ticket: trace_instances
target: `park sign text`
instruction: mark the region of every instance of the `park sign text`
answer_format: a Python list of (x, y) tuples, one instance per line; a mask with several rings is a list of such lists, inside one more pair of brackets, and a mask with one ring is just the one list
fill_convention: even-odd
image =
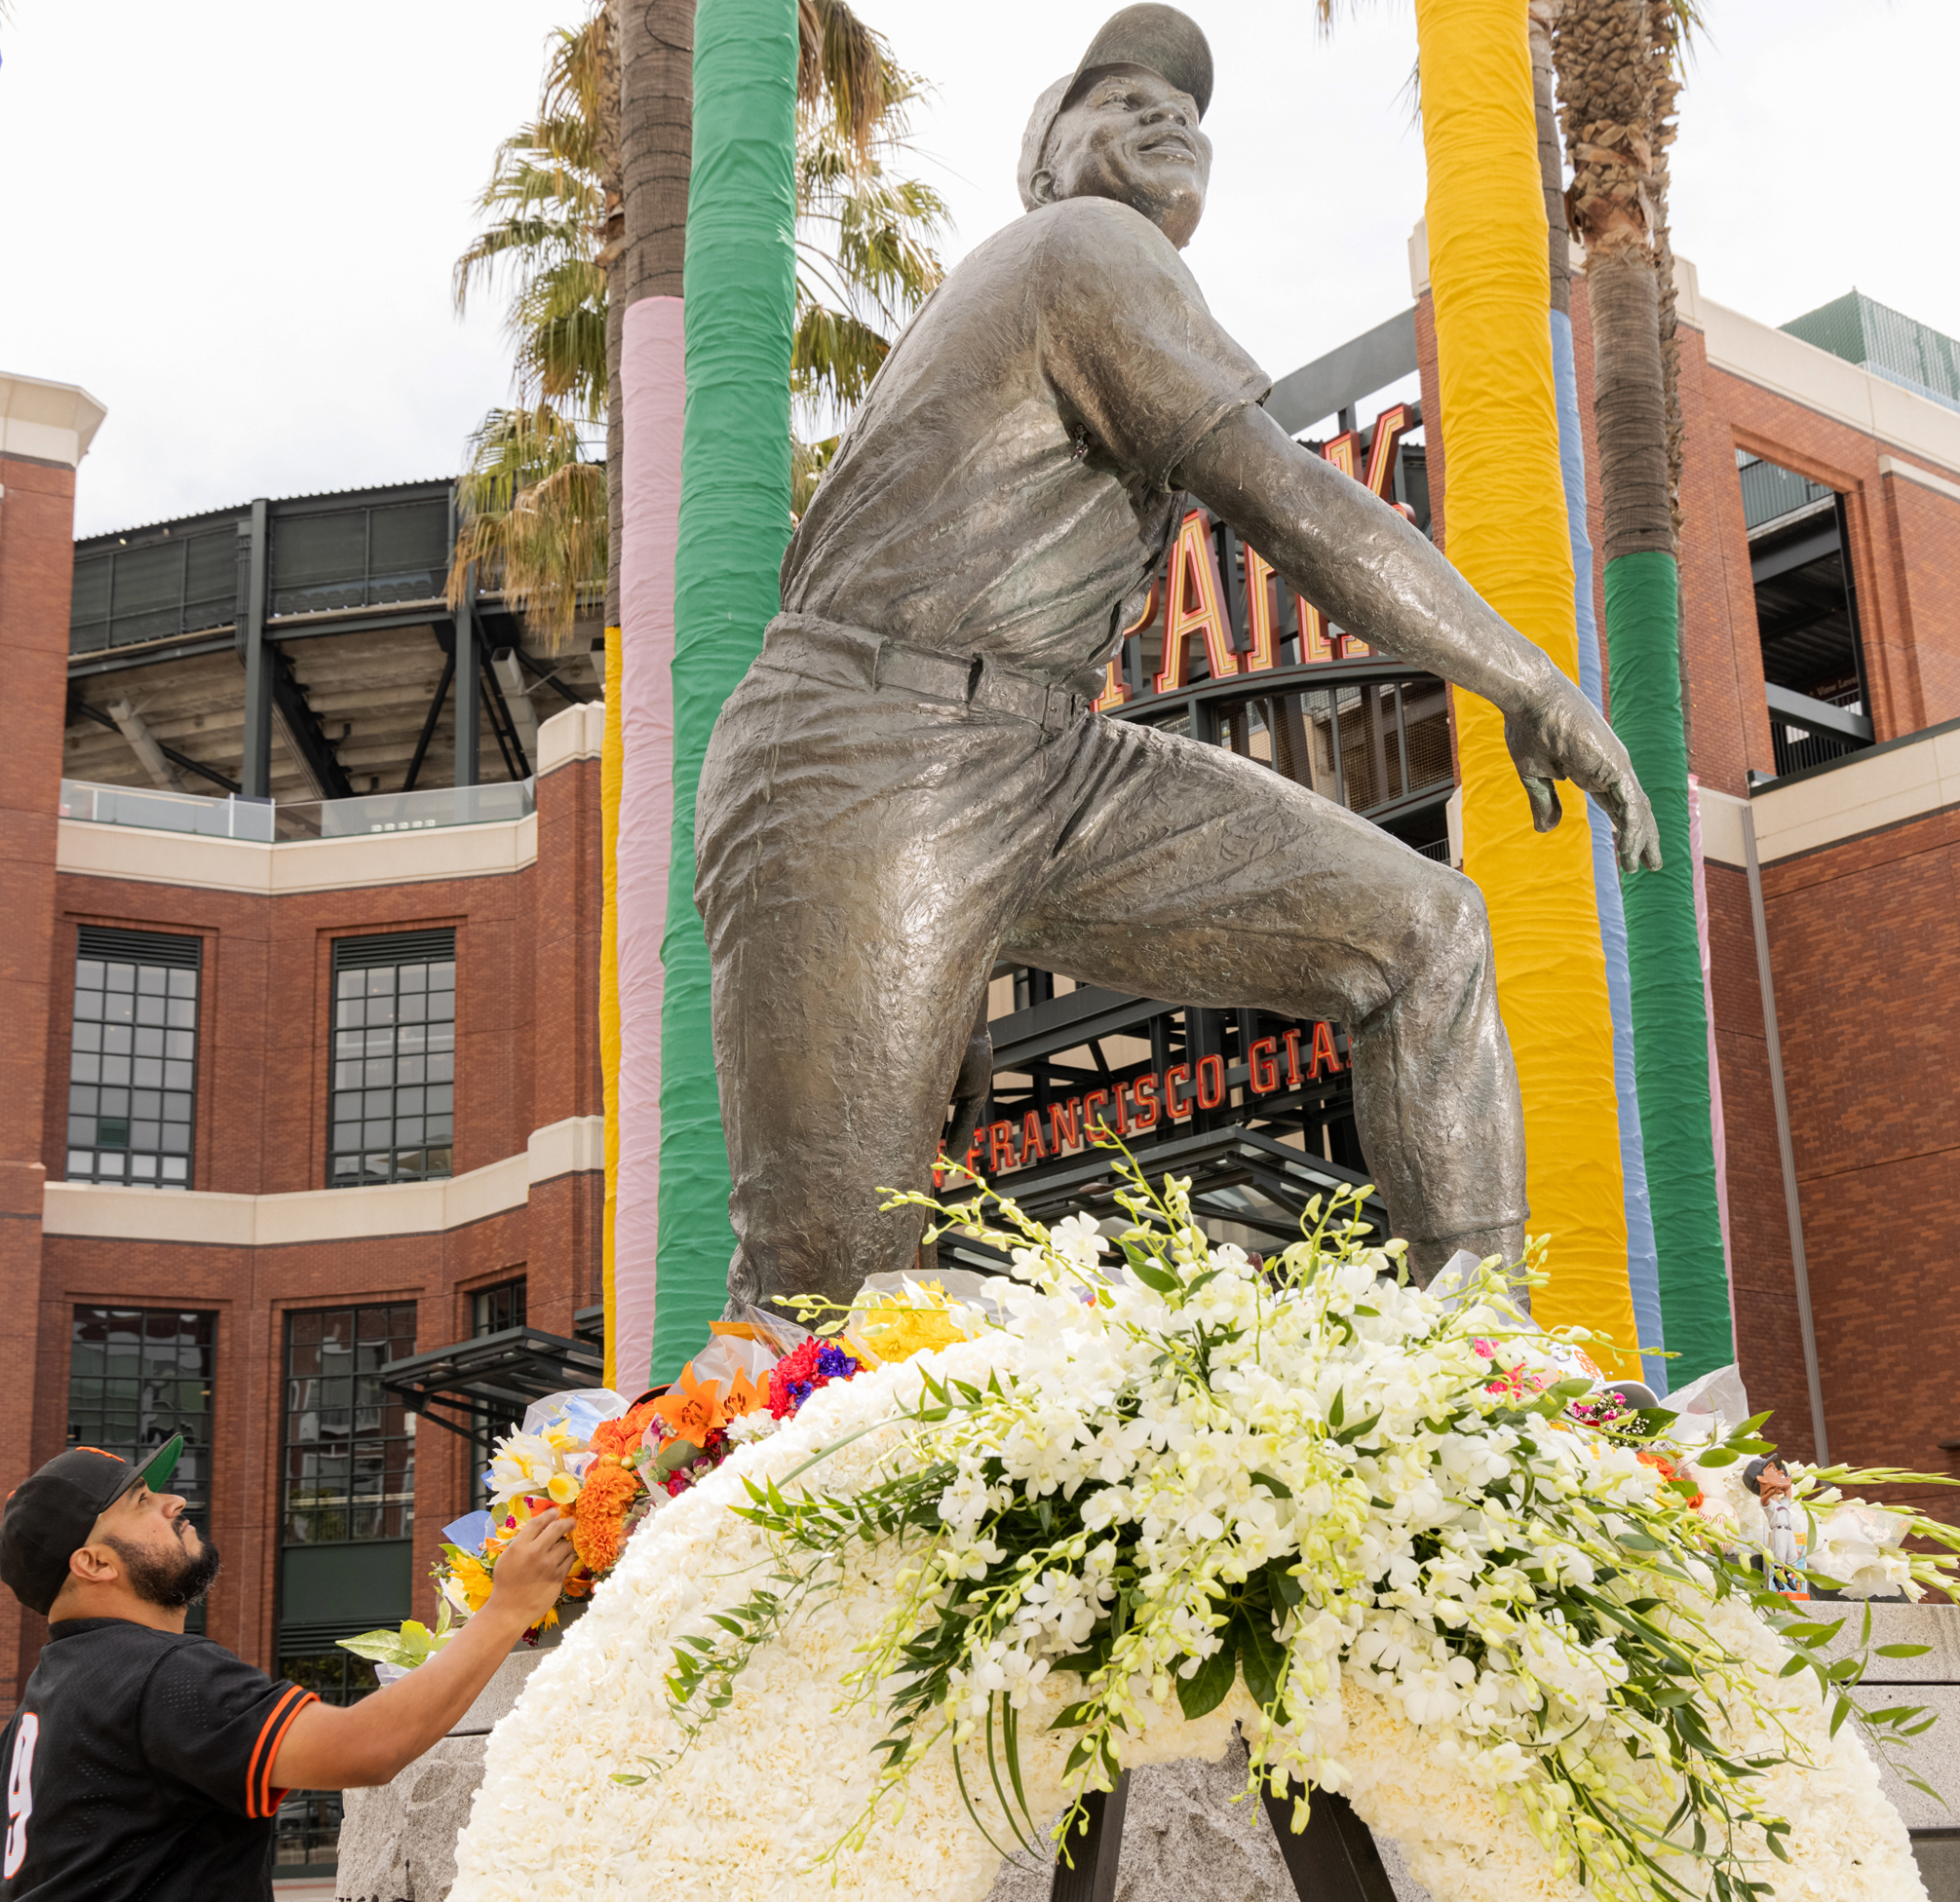
[[(1274, 568), (1255, 550), (1243, 543), (1243, 575), (1229, 558), (1225, 569), (1233, 590), (1230, 609), (1220, 574), (1212, 526), (1202, 508), (1187, 513), (1136, 619), (1122, 630), (1125, 640), (1150, 627), (1158, 617), (1161, 590), (1164, 626), (1161, 661), (1151, 682), (1156, 695), (1174, 693), (1185, 685), (1192, 638), (1202, 637), (1212, 680), (1271, 670), (1280, 664), (1280, 644), (1291, 631), (1283, 628)], [(1391, 500), (1399, 443), (1420, 418), (1414, 405), (1400, 402), (1377, 417), (1364, 463), (1363, 435), (1351, 429), (1323, 445), (1320, 454), (1385, 501)], [(1294, 593), (1301, 666), (1365, 658), (1373, 651), (1360, 637), (1330, 628), (1318, 608)], [(1107, 664), (1105, 687), (1095, 705), (1102, 711), (1121, 705), (1133, 699), (1121, 647)], [(1406, 505), (1390, 503), (1405, 515), (1414, 519)]]
[[(1022, 1114), (1018, 1120), (999, 1120), (978, 1129), (965, 1159), (966, 1169), (989, 1177), (1083, 1148), (1104, 1134), (1129, 1136), (1191, 1119), (1195, 1110), (1214, 1111), (1225, 1103), (1228, 1086), (1224, 1057), (1213, 1053), (1083, 1093)], [(1253, 1041), (1247, 1049), (1246, 1084), (1252, 1097), (1268, 1096), (1340, 1074), (1348, 1067), (1338, 1054), (1331, 1023), (1323, 1020)]]

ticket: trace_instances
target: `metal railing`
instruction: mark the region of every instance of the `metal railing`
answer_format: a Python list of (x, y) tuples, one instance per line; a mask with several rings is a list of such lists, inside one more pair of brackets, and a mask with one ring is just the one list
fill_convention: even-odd
[(135, 788), (67, 780), (60, 781), (58, 817), (83, 821), (261, 843), (371, 836), (512, 821), (535, 812), (535, 780), (278, 804), (234, 798), (211, 798), (160, 789)]
[(535, 811), (534, 779), (464, 787), (434, 788), (403, 793), (380, 793), (336, 800), (288, 802), (279, 806), (279, 836), (283, 839), (313, 838), (325, 839), (403, 833), (521, 819)]
[(63, 779), (59, 783), (59, 818), (203, 836), (269, 842), (274, 838), (274, 810), (271, 804), (231, 798), (211, 798), (161, 789), (132, 788)]

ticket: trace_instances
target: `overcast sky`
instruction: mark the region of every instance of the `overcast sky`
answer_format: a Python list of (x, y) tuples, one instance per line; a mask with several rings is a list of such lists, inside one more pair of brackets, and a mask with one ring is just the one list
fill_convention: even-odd
[[(82, 384), (110, 410), (81, 476), (77, 532), (96, 532), (242, 501), (449, 474), (472, 423), (508, 394), (508, 357), (493, 302), (459, 322), (447, 286), (496, 143), (533, 105), (547, 30), (579, 15), (581, 0), (343, 0), (331, 9), (224, 0), (173, 9), (148, 0), (15, 0), (0, 39), (0, 368)], [(1960, 332), (1960, 285), (1943, 195), (1951, 73), (1960, 69), (1960, 0), (1704, 0), (1713, 26), (1692, 67), (1673, 176), (1677, 249), (1698, 263), (1704, 295), (1778, 323), (1855, 285), (1950, 333)], [(1365, 1), (1329, 41), (1314, 34), (1310, 0), (1213, 0), (1194, 7), (1217, 56), (1212, 207), (1189, 257), (1220, 319), (1277, 377), (1408, 303), (1405, 241), (1424, 202), (1422, 149), (1403, 94), (1414, 51), (1408, 0)], [(999, 0), (980, 11), (934, 0), (862, 0), (862, 11), (937, 88), (916, 125), (917, 166), (948, 194), (957, 219), (949, 259), (1016, 214), (1013, 161), (1032, 95), (1074, 63), (1111, 0)]]

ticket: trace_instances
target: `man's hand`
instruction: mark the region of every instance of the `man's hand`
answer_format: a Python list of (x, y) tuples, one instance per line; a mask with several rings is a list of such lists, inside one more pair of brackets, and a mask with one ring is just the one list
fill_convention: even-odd
[(484, 1610), (507, 1614), (520, 1620), (525, 1629), (537, 1623), (555, 1604), (577, 1555), (569, 1540), (573, 1522), (570, 1514), (549, 1506), (530, 1519), (512, 1540), (494, 1566), (492, 1591)]
[(1529, 693), (1505, 721), (1505, 740), (1528, 797), (1536, 830), (1547, 833), (1560, 821), (1561, 808), (1555, 781), (1566, 779), (1598, 800), (1612, 820), (1620, 868), (1660, 870), (1662, 862), (1656, 822), (1647, 797), (1637, 782), (1622, 742), (1577, 687), (1548, 666), (1546, 682)]

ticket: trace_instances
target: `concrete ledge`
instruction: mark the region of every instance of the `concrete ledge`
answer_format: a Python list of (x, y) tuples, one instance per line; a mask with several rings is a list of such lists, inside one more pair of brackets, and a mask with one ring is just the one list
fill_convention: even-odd
[(109, 1239), (137, 1239), (235, 1247), (280, 1246), (450, 1231), (527, 1204), (532, 1184), (603, 1167), (603, 1117), (571, 1118), (532, 1133), (526, 1152), (459, 1176), (437, 1181), (262, 1196), (49, 1182), (44, 1189), (43, 1233)]
[(1761, 861), (1767, 864), (1960, 805), (1960, 723), (1956, 721), (1858, 753), (1821, 770), (1768, 785), (1751, 800)]
[(57, 868), (66, 873), (274, 896), (368, 887), (511, 875), (531, 865), (537, 858), (536, 815), (516, 819), (400, 833), (269, 843), (225, 839), (72, 819), (58, 820)]

